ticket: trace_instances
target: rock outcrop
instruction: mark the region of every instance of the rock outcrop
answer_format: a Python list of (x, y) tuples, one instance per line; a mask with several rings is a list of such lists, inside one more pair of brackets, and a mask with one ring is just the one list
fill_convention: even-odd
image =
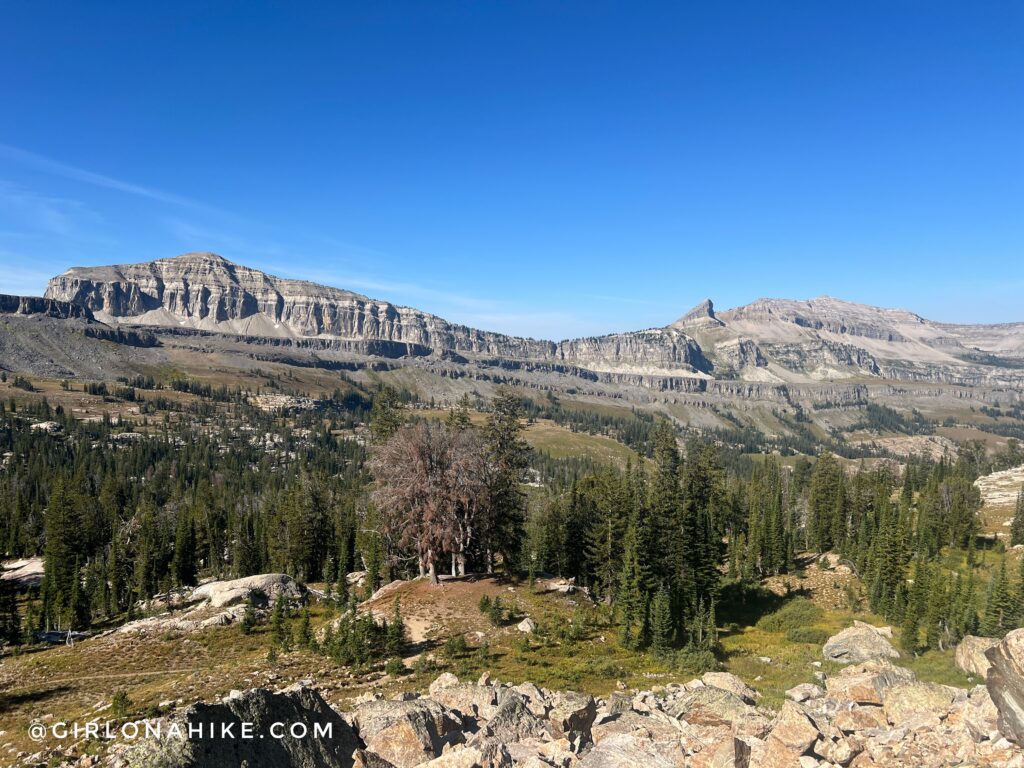
[(233, 580), (208, 582), (196, 588), (192, 593), (192, 600), (207, 600), (212, 607), (236, 605), (245, 601), (253, 594), (259, 594), (264, 602), (276, 600), (280, 594), (289, 600), (298, 600), (305, 596), (306, 588), (297, 582), (292, 577), (282, 573), (254, 575)]
[(307, 587), (285, 574), (272, 573), (255, 575), (233, 580), (208, 582), (189, 591), (156, 596), (143, 606), (150, 611), (165, 608), (164, 612), (124, 624), (116, 629), (118, 633), (188, 632), (209, 627), (233, 624), (242, 619), (250, 603), (263, 613), (281, 595), (290, 603), (303, 600), (308, 592)]
[(51, 298), (20, 296), (4, 294), (0, 294), (0, 314), (37, 315), (61, 319), (78, 318), (88, 320), (93, 320), (92, 313), (85, 307), (73, 302), (59, 300)]
[(892, 633), (889, 627), (876, 627), (860, 621), (854, 621), (854, 625), (829, 638), (823, 648), (823, 655), (828, 659), (845, 664), (863, 663), (873, 659), (886, 658), (899, 658), (900, 654), (890, 643)]

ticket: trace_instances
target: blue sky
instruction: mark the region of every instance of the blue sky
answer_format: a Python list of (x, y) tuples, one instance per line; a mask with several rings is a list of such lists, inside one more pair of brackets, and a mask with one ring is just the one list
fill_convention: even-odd
[(632, 3), (628, 2), (382, 2), (364, 3), (5, 3), (0, 31), (0, 292), (40, 293), (48, 277), (74, 265), (131, 262), (205, 249), (281, 275), (312, 279), (417, 307), (476, 326), (550, 339), (667, 324), (706, 296), (722, 309), (765, 296), (804, 298), (824, 294), (912, 310), (947, 321), (1024, 321), (1024, 4), (1009, 1)]

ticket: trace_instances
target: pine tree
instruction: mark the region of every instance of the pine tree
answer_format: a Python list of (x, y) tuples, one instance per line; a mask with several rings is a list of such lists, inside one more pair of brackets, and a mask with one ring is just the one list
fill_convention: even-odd
[(290, 650), (291, 644), (291, 633), (290, 628), (287, 623), (287, 617), (288, 609), (286, 600), (283, 594), (279, 593), (275, 601), (272, 613), (271, 625), (274, 644), (285, 650)]
[(79, 608), (81, 587), (79, 570), (80, 558), (80, 521), (76, 500), (62, 477), (58, 476), (53, 482), (45, 517), (46, 545), (44, 556), (44, 579), (42, 587), (43, 609), (47, 624), (61, 628), (66, 628), (81, 617)]
[(406, 644), (406, 631), (401, 611), (401, 602), (399, 597), (395, 599), (392, 615), (387, 624), (385, 640), (385, 651), (386, 655), (394, 657), (400, 656), (404, 649)]
[(1014, 607), (1006, 570), (1006, 559), (1004, 555), (1000, 561), (999, 569), (989, 584), (984, 612), (981, 622), (981, 632), (988, 637), (1002, 637), (1007, 631), (1013, 627)]
[(531, 448), (522, 437), (522, 408), (519, 398), (510, 390), (501, 389), (491, 402), (491, 411), (484, 431), (491, 472), (489, 495), (489, 514), (484, 531), (487, 565), (491, 571), (494, 554), (501, 554), (507, 572), (514, 574), (518, 567), (525, 531), (526, 496), (520, 488), (527, 466)]
[(629, 516), (629, 505), (628, 488), (624, 479), (610, 472), (603, 472), (588, 485), (584, 485), (584, 491), (589, 493), (593, 501), (593, 514), (585, 531), (584, 544), (585, 564), (583, 570), (598, 596), (607, 598), (613, 602), (622, 561), (623, 537)]
[(919, 631), (927, 606), (927, 601), (930, 585), (930, 572), (927, 564), (919, 560), (915, 563), (913, 581), (907, 600), (902, 629), (901, 640), (904, 649), (912, 653), (916, 653), (919, 643)]
[(462, 430), (470, 428), (472, 424), (470, 415), (469, 398), (467, 394), (463, 394), (459, 400), (450, 410), (447, 420), (447, 424), (450, 429), (457, 430)]
[(1024, 488), (1018, 494), (1015, 509), (1015, 513), (1011, 523), (1010, 532), (1011, 545), (1015, 546), (1020, 544), (1024, 544)]
[(840, 549), (845, 542), (847, 531), (847, 508), (845, 475), (842, 466), (832, 454), (826, 453), (818, 458), (811, 476), (808, 500), (808, 522), (810, 543), (820, 552), (826, 552), (835, 548)]
[(304, 608), (298, 634), (298, 642), (301, 647), (308, 649), (313, 648), (313, 635), (311, 625), (311, 619), (308, 606)]
[(628, 527), (625, 537), (623, 559), (618, 582), (616, 606), (621, 632), (622, 643), (626, 648), (637, 649), (640, 645), (640, 635), (646, 611), (646, 605), (643, 574), (641, 566), (636, 525), (632, 524)]
[(194, 526), (190, 515), (183, 511), (178, 516), (175, 537), (173, 567), (176, 584), (180, 586), (194, 586), (197, 582), (196, 539)]
[(373, 396), (370, 418), (370, 430), (372, 443), (382, 444), (388, 441), (391, 437), (405, 422), (401, 400), (395, 390), (389, 387), (384, 387)]
[(932, 576), (925, 616), (925, 626), (926, 644), (928, 648), (942, 650), (949, 638), (948, 621), (949, 597), (946, 588), (945, 580), (940, 572), (936, 571)]
[(673, 638), (674, 632), (669, 591), (663, 586), (657, 591), (651, 603), (650, 618), (651, 649), (657, 652), (664, 652), (670, 649), (673, 644)]
[[(683, 613), (677, 620), (677, 627), (681, 630), (688, 616), (694, 616), (702, 603), (706, 608), (716, 599), (719, 579), (718, 567), (721, 560), (721, 538), (718, 532), (717, 520), (722, 515), (725, 503), (724, 473), (715, 446), (709, 443), (690, 443), (687, 452), (687, 460), (682, 471), (682, 491), (683, 499), (680, 529), (682, 533), (681, 562), (677, 565), (678, 591)], [(777, 560), (782, 558), (781, 540), (776, 550)]]

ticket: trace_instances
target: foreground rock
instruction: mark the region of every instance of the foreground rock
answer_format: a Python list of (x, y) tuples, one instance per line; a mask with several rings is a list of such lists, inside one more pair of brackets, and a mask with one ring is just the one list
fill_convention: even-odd
[(991, 665), (987, 678), (986, 687), (999, 712), (998, 721), (999, 731), (1007, 738), (1019, 744), (1024, 744), (1024, 629), (1017, 629), (1007, 634), (1003, 640), (986, 651), (986, 656)]
[(889, 642), (892, 636), (891, 627), (877, 627), (855, 620), (853, 626), (848, 628), (829, 638), (823, 648), (823, 655), (829, 659), (843, 664), (860, 663), (879, 658), (899, 658), (900, 654)]
[(114, 750), (122, 768), (129, 765), (162, 766), (235, 765), (312, 768), (328, 765), (350, 768), (839, 768), (937, 768), (956, 765), (1024, 768), (1024, 750), (1004, 737), (1018, 738), (1024, 633), (1022, 629), (988, 652), (994, 666), (988, 685), (969, 691), (917, 680), (912, 672), (881, 657), (844, 667), (821, 686), (808, 682), (793, 687), (777, 713), (756, 705), (760, 694), (734, 675), (712, 672), (683, 684), (673, 683), (652, 691), (618, 691), (602, 701), (582, 693), (550, 691), (529, 683), (512, 686), (493, 683), (485, 673), (476, 684), (464, 682), (447, 672), (430, 684), (427, 695), (399, 694), (393, 701), (377, 696), (361, 702), (341, 720), (312, 690), (289, 690), (279, 695), (257, 690), (208, 707), (193, 707), (183, 716), (186, 722), (285, 721), (334, 723), (333, 740), (261, 744), (258, 756), (244, 743), (229, 755), (223, 741), (195, 743), (186, 740)]
[(461, 719), (438, 703), (426, 699), (398, 702), (381, 700), (366, 702), (358, 707), (353, 716), (353, 722), (368, 751), (381, 757), (396, 768), (412, 768), (440, 756), (446, 747), (464, 741)]
[(982, 682), (986, 679), (988, 671), (991, 665), (986, 655), (988, 649), (999, 643), (999, 639), (967, 635), (961, 640), (956, 649), (955, 660), (958, 667), (967, 674), (979, 678)]
[[(108, 760), (109, 765), (127, 768), (150, 765), (154, 768), (208, 768), (212, 766), (247, 766), (265, 768), (351, 768), (354, 764), (353, 755), (359, 744), (354, 729), (312, 689), (298, 688), (280, 693), (258, 688), (230, 698), (219, 704), (195, 704), (179, 718), (162, 722), (163, 733), (173, 733), (172, 726), (177, 725), (182, 736), (131, 743)], [(241, 738), (244, 723), (252, 723), (252, 738)], [(222, 738), (225, 727), (237, 738)], [(278, 732), (276, 724), (284, 724), (284, 728)]]

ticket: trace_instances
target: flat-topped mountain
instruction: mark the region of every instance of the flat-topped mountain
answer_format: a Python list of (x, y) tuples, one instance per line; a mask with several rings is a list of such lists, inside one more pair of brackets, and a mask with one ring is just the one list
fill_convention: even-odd
[(871, 307), (828, 297), (807, 300), (764, 299), (719, 313), (708, 299), (667, 327), (555, 342), (522, 338), (470, 328), (412, 308), (305, 281), (278, 278), (209, 253), (192, 253), (138, 264), (73, 268), (50, 280), (45, 297), (80, 306), (105, 323), (193, 329), (255, 337), (400, 343), (414, 346), (425, 354), (453, 353), (468, 358), (568, 365), (600, 373), (636, 378), (681, 377), (784, 383), (867, 378), (900, 379), (975, 384), (1017, 385), (1024, 381), (1024, 323), (996, 325), (955, 325), (932, 322), (906, 310)]

